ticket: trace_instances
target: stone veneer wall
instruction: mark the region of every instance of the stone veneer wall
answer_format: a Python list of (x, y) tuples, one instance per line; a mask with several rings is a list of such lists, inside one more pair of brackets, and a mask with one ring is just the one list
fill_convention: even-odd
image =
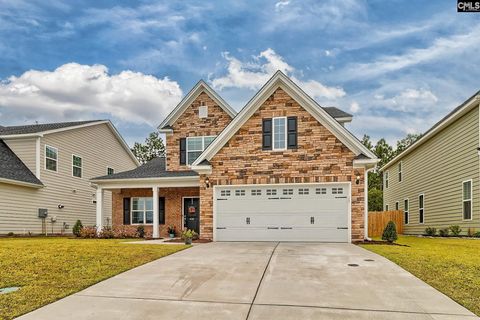
[[(197, 136), (216, 136), (229, 124), (232, 119), (213, 99), (204, 92), (203, 91), (175, 122), (173, 126), (173, 134), (167, 134), (166, 139), (166, 158), (167, 170), (189, 170), (189, 166), (181, 165), (179, 164), (180, 156), (180, 147), (179, 149), (180, 138), (183, 138)], [(198, 111), (200, 104), (203, 100), (208, 107), (208, 118), (199, 118)]]
[[(182, 210), (182, 197), (192, 197), (199, 196), (199, 187), (188, 187), (184, 188), (159, 188), (159, 197), (165, 197), (165, 224), (160, 226), (160, 237), (168, 237), (167, 228), (170, 225), (175, 225), (178, 234), (183, 229)], [(152, 197), (153, 190), (149, 188), (150, 189), (121, 189), (112, 191), (112, 225), (123, 225), (123, 197)], [(145, 225), (146, 230), (152, 230), (152, 226)]]
[[(208, 176), (211, 184), (211, 188), (205, 188), (205, 179), (208, 175), (200, 175), (200, 237), (213, 239), (213, 185), (255, 184), (330, 182), (352, 182), (351, 196), (352, 206), (352, 241), (360, 241), (364, 239), (364, 169), (353, 169), (353, 160), (355, 155), (311, 115), (281, 89), (278, 88), (210, 161), (212, 166), (212, 174)], [(298, 116), (298, 149), (281, 151), (262, 151), (262, 119), (278, 116)], [(361, 178), (358, 186), (355, 182), (357, 171)]]

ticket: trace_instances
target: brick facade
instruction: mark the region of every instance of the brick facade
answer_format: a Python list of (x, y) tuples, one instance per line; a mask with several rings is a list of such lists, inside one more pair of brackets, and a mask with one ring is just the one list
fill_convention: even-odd
[[(174, 123), (173, 127), (173, 134), (167, 134), (166, 141), (166, 148), (167, 170), (189, 170), (188, 166), (179, 164), (180, 154), (179, 142), (181, 138), (200, 136), (216, 136), (229, 124), (232, 119), (213, 99), (204, 92), (202, 92)], [(204, 118), (199, 118), (199, 107), (202, 101), (208, 108), (208, 117)]]
[[(182, 208), (183, 197), (194, 197), (199, 196), (199, 187), (190, 187), (186, 188), (159, 188), (159, 197), (165, 197), (165, 224), (160, 226), (160, 237), (168, 237), (167, 228), (170, 225), (174, 225), (178, 233), (183, 229)], [(128, 197), (128, 198), (135, 197), (152, 197), (153, 190), (149, 188), (150, 189), (120, 189), (112, 192), (112, 200), (113, 204), (112, 211), (112, 225), (123, 225), (123, 198)], [(151, 231), (153, 227), (145, 225), (145, 229)]]
[[(352, 182), (351, 194), (352, 208), (352, 241), (364, 240), (364, 169), (353, 169), (353, 162), (355, 155), (309, 113), (279, 87), (246, 122), (228, 142), (210, 161), (212, 168), (212, 174), (208, 176), (211, 186), (207, 189), (204, 182), (207, 175), (202, 175), (200, 185), (200, 237), (213, 239), (213, 185), (293, 183), (324, 182)], [(298, 116), (298, 149), (281, 151), (262, 151), (262, 119), (279, 116)], [(359, 185), (355, 181), (357, 173), (361, 177)]]

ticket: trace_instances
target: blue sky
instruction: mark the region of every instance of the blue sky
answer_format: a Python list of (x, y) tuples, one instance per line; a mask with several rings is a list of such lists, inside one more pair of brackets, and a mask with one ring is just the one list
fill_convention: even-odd
[(299, 1), (291, 0), (269, 1), (155, 1), (74, 1), (0, 1), (0, 125), (99, 118), (110, 118), (129, 143), (143, 140), (199, 79), (205, 79), (238, 111), (276, 70), (280, 69), (290, 76), (323, 106), (337, 106), (353, 114), (355, 118), (348, 128), (360, 138), (365, 132), (375, 139), (385, 137), (391, 143), (409, 133), (423, 132), (452, 109), (480, 89), (480, 14), (457, 13), (455, 0), (433, 1)]

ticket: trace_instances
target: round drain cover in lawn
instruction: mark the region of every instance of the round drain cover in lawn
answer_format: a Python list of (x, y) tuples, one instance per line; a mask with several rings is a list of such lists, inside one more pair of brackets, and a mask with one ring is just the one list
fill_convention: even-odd
[(0, 288), (0, 294), (5, 294), (17, 291), (21, 288), (19, 287), (6, 287), (4, 288)]

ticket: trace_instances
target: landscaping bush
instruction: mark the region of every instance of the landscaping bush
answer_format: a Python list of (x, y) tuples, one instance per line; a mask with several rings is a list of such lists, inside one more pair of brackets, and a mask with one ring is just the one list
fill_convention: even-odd
[(7, 236), (12, 237), (15, 235), (14, 232), (9, 232), (8, 231)]
[(452, 236), (459, 236), (462, 231), (461, 227), (457, 225), (453, 225), (449, 227), (450, 233), (451, 231)]
[(100, 237), (98, 238), (109, 239), (116, 237), (113, 231), (112, 227), (108, 226), (104, 226), (100, 232), (98, 236)]
[(139, 225), (138, 227), (137, 225), (137, 231), (138, 237), (143, 238), (145, 237), (145, 229), (143, 225)]
[(480, 231), (475, 233), (474, 232), (473, 237), (480, 238)]
[(443, 229), (439, 229), (439, 235), (442, 237), (448, 237), (449, 235), (449, 228), (441, 228)]
[(72, 230), (73, 234), (77, 237), (80, 237), (82, 228), (83, 228), (83, 224), (82, 224), (81, 220), (77, 220)]
[(115, 226), (111, 229), (113, 229), (114, 237), (117, 238), (136, 238), (138, 237), (137, 226), (121, 225), (119, 226)]
[(80, 237), (85, 238), (96, 238), (97, 236), (97, 231), (96, 227), (90, 227), (86, 226), (88, 227), (83, 227), (80, 232)]
[(390, 243), (392, 243), (398, 239), (395, 223), (393, 221), (389, 221), (386, 227), (383, 232), (382, 236), (382, 240), (384, 240)]
[(428, 236), (435, 236), (437, 231), (436, 228), (432, 227), (427, 227), (425, 230), (425, 234)]

